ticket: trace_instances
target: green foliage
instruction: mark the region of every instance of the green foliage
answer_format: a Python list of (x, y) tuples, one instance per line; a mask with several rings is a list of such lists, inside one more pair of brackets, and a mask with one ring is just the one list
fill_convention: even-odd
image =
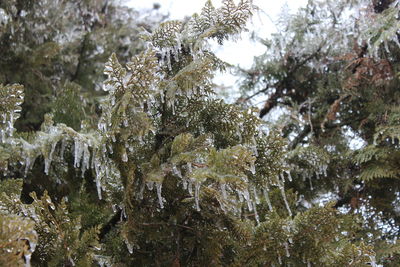
[[(34, 191), (30, 194), (33, 200), (32, 204), (25, 204), (21, 202), (20, 197), (22, 189), (22, 180), (1, 181), (1, 207), (3, 229), (8, 229), (4, 232), (3, 242), (10, 240), (15, 240), (15, 244), (7, 244), (4, 250), (17, 256), (14, 262), (21, 264), (21, 258), (25, 256), (25, 261), (29, 261), (32, 256), (36, 264), (43, 263), (49, 264), (53, 266), (63, 266), (69, 263), (71, 264), (75, 262), (81, 266), (89, 266), (93, 261), (94, 253), (95, 249), (99, 246), (98, 239), (99, 230), (98, 226), (81, 231), (80, 216), (74, 219), (69, 213), (66, 200), (64, 199), (58, 204), (54, 204), (46, 191), (39, 199)], [(14, 233), (14, 237), (9, 235)]]
[[(265, 54), (255, 59), (253, 67), (242, 72), (244, 77), (241, 90), (243, 95), (238, 102), (249, 106), (263, 94), (266, 99), (258, 115), (265, 118), (266, 124), (289, 142), (282, 156), (285, 160), (277, 162), (276, 168), (282, 170), (276, 173), (264, 167), (263, 171), (279, 186), (279, 180), (289, 180), (285, 185), (286, 195), (292, 190), (297, 193), (294, 200), (288, 195), (288, 205), (300, 215), (312, 211), (311, 204), (327, 200), (336, 201), (334, 207), (344, 214), (355, 215), (361, 226), (354, 234), (354, 239), (363, 240), (365, 244), (350, 242), (345, 245), (341, 242), (332, 245), (341, 255), (333, 253), (330, 247), (325, 251), (327, 262), (318, 262), (317, 266), (342, 266), (351, 263), (362, 267), (374, 249), (377, 253), (377, 263), (392, 264), (381, 251), (387, 251), (396, 262), (397, 254), (388, 252), (395, 242), (399, 227), (398, 199), (399, 195), (398, 176), (399, 116), (398, 71), (400, 50), (398, 28), (398, 1), (358, 1), (310, 1), (294, 15), (284, 11), (277, 24), (280, 31), (267, 40), (260, 40), (267, 48)], [(268, 192), (265, 197), (267, 203), (276, 202), (279, 195), (276, 189)], [(275, 111), (281, 114), (276, 120)], [(279, 205), (269, 205), (271, 210)], [(290, 201), (297, 201), (297, 205), (292, 205)], [(322, 253), (313, 260), (321, 258)], [(275, 208), (280, 215), (281, 210)], [(261, 218), (264, 211), (260, 210)], [(308, 243), (307, 248), (313, 247)]]
[(192, 25), (194, 31), (198, 34), (201, 39), (210, 37), (217, 39), (218, 43), (222, 44), (224, 40), (229, 38), (230, 35), (234, 35), (239, 33), (245, 29), (245, 24), (252, 14), (253, 7), (251, 1), (242, 0), (236, 5), (233, 0), (226, 0), (222, 1), (222, 7), (218, 9), (215, 9), (210, 0), (208, 0), (199, 16), (198, 14), (193, 15)]
[(397, 33), (400, 26), (400, 22), (398, 19), (398, 3), (392, 5), (379, 14), (376, 14), (374, 20), (366, 21), (366, 25), (364, 25), (364, 32), (361, 33), (361, 37), (365, 40), (369, 40), (369, 49), (370, 53), (377, 53), (379, 48), (383, 44), (389, 53), (388, 46), (390, 42), (396, 42), (400, 47)]
[[(202, 11), (185, 21), (162, 22), (154, 31), (149, 26), (142, 36), (147, 46), (127, 48), (117, 39), (137, 34), (137, 21), (132, 24), (119, 15), (137, 14), (105, 1), (83, 2), (74, 15), (75, 2), (62, 1), (60, 8), (52, 10), (55, 3), (44, 1), (22, 3), (14, 10), (10, 1), (0, 3), (0, 12), (7, 15), (6, 27), (0, 31), (0, 45), (5, 44), (6, 61), (1, 61), (0, 83), (20, 82), (25, 85), (0, 85), (1, 114), (7, 114), (1, 126), (0, 165), (4, 178), (0, 184), (0, 223), (4, 230), (0, 238), (2, 259), (8, 260), (3, 264), (22, 265), (32, 257), (33, 266), (278, 266), (376, 266), (375, 260), (390, 264), (398, 255), (398, 247), (393, 238), (399, 221), (395, 215), (399, 188), (393, 185), (391, 178), (398, 177), (398, 130), (399, 118), (396, 88), (398, 78), (387, 72), (390, 64), (397, 65), (395, 58), (374, 58), (368, 54), (354, 54), (342, 27), (348, 26), (340, 14), (352, 7), (350, 2), (340, 1), (336, 10), (329, 3), (310, 2), (299, 14), (288, 18), (285, 36), (275, 35), (267, 45), (270, 49), (247, 74), (243, 93), (259, 88), (269, 97), (262, 110), (244, 105), (228, 104), (215, 96), (213, 80), (216, 72), (227, 67), (206, 44), (215, 38), (220, 44), (240, 34), (255, 8), (250, 1), (224, 1), (219, 9), (208, 0)], [(260, 119), (279, 104), (284, 120), (268, 121)], [(367, 144), (355, 150), (349, 143), (349, 134), (355, 134)], [(65, 16), (54, 24), (54, 32), (48, 24), (63, 7), (67, 8)], [(28, 27), (25, 37), (11, 31), (23, 32), (23, 23), (38, 23), (45, 19), (41, 27)], [(17, 129), (34, 130), (30, 132), (15, 131), (14, 123), (22, 109), (24, 117)], [(83, 20), (77, 29), (81, 40), (71, 30), (78, 17)], [(45, 102), (31, 119), (27, 117), (33, 106)], [(26, 11), (50, 8), (47, 16)], [(65, 41), (63, 35), (72, 34), (73, 41)], [(35, 72), (33, 77), (25, 69), (24, 64)], [(41, 102), (32, 101), (39, 92)], [(394, 186), (383, 194), (387, 184)], [(103, 88), (104, 92), (94, 92), (95, 88)]]
[(67, 82), (64, 86), (60, 91), (58, 96), (53, 105), (54, 115), (53, 120), (57, 123), (63, 123), (71, 127), (76, 130), (80, 130), (82, 121), (86, 119), (85, 109), (86, 103), (82, 102), (83, 98), (81, 95), (81, 87), (76, 84)]
[(32, 253), (35, 249), (35, 245), (37, 241), (37, 235), (34, 229), (34, 224), (32, 220), (21, 218), (20, 216), (12, 215), (8, 215), (0, 214), (0, 226), (2, 230), (0, 236), (0, 245), (1, 249), (0, 254), (0, 262), (1, 266), (23, 266), (25, 262), (29, 262)]

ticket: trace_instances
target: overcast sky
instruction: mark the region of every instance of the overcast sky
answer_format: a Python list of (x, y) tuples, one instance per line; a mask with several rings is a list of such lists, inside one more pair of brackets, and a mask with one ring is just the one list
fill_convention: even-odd
[[(248, 24), (249, 32), (241, 34), (241, 40), (235, 41), (225, 42), (222, 47), (215, 45), (213, 47), (218, 57), (227, 62), (234, 65), (238, 65), (243, 68), (249, 68), (252, 64), (254, 56), (260, 55), (265, 51), (265, 47), (259, 43), (250, 41), (250, 35), (253, 30), (259, 37), (266, 38), (273, 32), (277, 30), (272, 22), (276, 20), (284, 5), (286, 5), (293, 14), (298, 8), (306, 5), (307, 0), (253, 0), (252, 2), (262, 10), (254, 15), (252, 21)], [(204, 5), (205, 0), (129, 0), (125, 0), (128, 6), (132, 7), (138, 10), (143, 9), (152, 9), (155, 2), (161, 5), (160, 11), (164, 13), (169, 13), (171, 19), (181, 19), (194, 13), (199, 13)], [(219, 75), (214, 82), (222, 83), (226, 86), (234, 86), (235, 79), (230, 74)], [(221, 4), (221, 0), (213, 0), (214, 6), (219, 7)]]

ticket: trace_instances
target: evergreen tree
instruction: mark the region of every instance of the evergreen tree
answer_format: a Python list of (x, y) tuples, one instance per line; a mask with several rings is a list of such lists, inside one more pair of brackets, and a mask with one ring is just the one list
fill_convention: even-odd
[[(13, 84), (16, 80), (6, 80), (0, 88), (1, 116), (0, 165), (4, 175), (0, 183), (0, 258), (3, 265), (16, 266), (31, 263), (35, 266), (233, 266), (376, 266), (375, 255), (380, 248), (379, 260), (386, 260), (387, 253), (396, 251), (396, 246), (390, 247), (391, 237), (383, 238), (370, 226), (382, 222), (365, 215), (370, 210), (360, 208), (363, 203), (355, 203), (350, 213), (338, 208), (339, 202), (311, 205), (325, 192), (347, 193), (360, 188), (354, 183), (371, 160), (384, 160), (376, 155), (386, 156), (377, 141), (374, 154), (369, 158), (354, 156), (343, 138), (322, 135), (318, 138), (317, 131), (336, 129), (336, 118), (331, 119), (332, 102), (322, 110), (316, 109), (314, 94), (330, 95), (335, 93), (323, 91), (330, 83), (339, 82), (338, 75), (345, 81), (356, 77), (344, 75), (349, 68), (339, 59), (335, 70), (344, 68), (343, 72), (332, 72), (303, 64), (296, 67), (296, 55), (279, 58), (267, 65), (266, 72), (249, 71), (249, 75), (257, 72), (261, 76), (251, 76), (250, 89), (258, 78), (283, 84), (282, 91), (292, 92), (286, 84), (299, 81), (309, 91), (298, 92), (300, 104), (278, 95), (276, 101), (288, 100), (293, 110), (300, 109), (296, 122), (312, 122), (318, 114), (323, 117), (320, 128), (310, 125), (313, 135), (301, 134), (302, 128), (287, 118), (278, 125), (266, 124), (260, 119), (255, 108), (226, 103), (216, 97), (212, 80), (216, 72), (226, 68), (226, 64), (216, 57), (207, 44), (212, 38), (222, 45), (227, 40), (240, 34), (255, 8), (250, 1), (224, 0), (218, 9), (208, 0), (201, 12), (184, 21), (167, 21), (141, 35), (147, 46), (121, 64), (127, 55), (113, 53), (105, 64), (104, 73), (107, 77), (102, 87), (108, 93), (97, 97), (101, 110), (78, 117), (79, 128), (56, 114), (66, 114), (62, 103), (70, 100), (76, 108), (69, 110), (71, 116), (85, 109), (85, 98), (77, 93), (79, 86), (71, 84), (66, 94), (56, 100), (52, 109), (47, 111), (40, 129), (25, 133), (13, 125), (30, 108), (22, 105), (30, 84)], [(305, 23), (332, 27), (318, 17), (314, 21), (307, 21), (308, 16), (322, 16), (328, 11), (311, 3), (301, 14), (290, 21), (293, 31), (301, 35)], [(84, 73), (78, 75), (84, 88), (88, 88), (100, 78)], [(286, 79), (285, 66), (301, 77)], [(379, 82), (395, 83), (391, 75)], [(392, 5), (382, 19), (393, 15)], [(63, 72), (62, 81), (71, 81), (71, 77)], [(303, 181), (303, 177), (314, 183), (314, 189)], [(298, 35), (289, 33), (288, 38), (296, 38), (302, 42)], [(322, 87), (314, 88), (308, 77)], [(307, 118), (299, 117), (305, 106)], [(390, 42), (392, 37), (385, 33), (385, 42)], [(346, 96), (339, 101), (356, 101)], [(279, 87), (275, 84), (271, 89), (278, 93)], [(261, 61), (254, 69), (266, 66)], [(340, 9), (330, 15), (337, 18)], [(274, 48), (283, 49), (275, 41)], [(92, 67), (90, 57), (85, 62)], [(394, 145), (391, 153), (397, 153)]]
[(358, 216), (360, 227), (353, 237), (373, 246), (379, 260), (385, 266), (396, 266), (400, 263), (398, 238), (400, 225), (399, 208), (399, 169), (397, 165), (398, 149), (398, 123), (400, 34), (399, 1), (311, 1), (295, 15), (283, 14), (280, 20), (280, 31), (267, 40), (261, 40), (268, 52), (256, 59), (251, 69), (242, 71), (242, 96), (237, 102), (249, 106), (254, 100), (266, 99), (258, 116), (267, 119), (270, 128), (275, 129), (289, 142), (287, 158), (294, 181), (287, 187), (297, 192), (302, 200), (300, 207), (305, 208), (322, 198), (336, 201), (334, 206), (340, 213)]

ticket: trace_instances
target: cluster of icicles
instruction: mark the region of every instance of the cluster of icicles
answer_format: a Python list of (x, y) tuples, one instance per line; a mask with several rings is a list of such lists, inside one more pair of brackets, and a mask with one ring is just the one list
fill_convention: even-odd
[[(160, 60), (160, 66), (166, 65), (171, 72), (172, 68), (172, 58), (175, 62), (179, 62), (179, 55), (182, 51), (184, 37), (182, 33), (175, 33), (175, 45), (167, 47), (162, 47), (157, 49), (161, 55)], [(204, 51), (209, 49), (209, 43), (204, 40), (199, 40), (195, 42), (189, 42), (187, 49), (189, 49), (189, 54), (192, 55), (194, 60), (195, 60), (202, 56)], [(153, 44), (149, 43), (149, 46), (154, 47)]]
[[(260, 195), (264, 197), (270, 211), (272, 211), (273, 207), (269, 197), (269, 186), (267, 185), (261, 189), (257, 189), (256, 186), (252, 185), (243, 190), (235, 189), (237, 197), (233, 197), (227, 192), (233, 192), (232, 187), (227, 183), (222, 182), (218, 185), (223, 199), (220, 202), (221, 209), (226, 212), (229, 208), (226, 203), (239, 201), (240, 203), (246, 202), (248, 210), (254, 212), (255, 219), (259, 224), (259, 216), (257, 210), (257, 205), (261, 204)], [(200, 212), (200, 191), (202, 183), (199, 179), (191, 178), (190, 175), (193, 171), (192, 163), (189, 162), (182, 166), (185, 170), (185, 175), (182, 174), (181, 168), (176, 165), (173, 165), (171, 170), (172, 174), (180, 179), (180, 183), (184, 190), (188, 191), (189, 195), (193, 197), (196, 210)], [(164, 208), (164, 199), (162, 196), (162, 182), (147, 181), (146, 184), (148, 190), (152, 191), (155, 187), (160, 208)], [(285, 177), (282, 173), (278, 178), (278, 183), (276, 184), (280, 190), (286, 208), (290, 217), (293, 215), (286, 197), (284, 186), (285, 181)], [(254, 164), (251, 164), (249, 169), (254, 175), (256, 170)], [(139, 198), (143, 198), (143, 191), (145, 187), (144, 184), (139, 193)], [(290, 172), (286, 172), (289, 181), (293, 181)], [(235, 205), (233, 205), (235, 212), (239, 213), (239, 209), (236, 210)], [(247, 178), (242, 178), (248, 182)]]
[(313, 181), (312, 183), (312, 178), (314, 175), (315, 173), (315, 177), (319, 180), (321, 176), (321, 175), (327, 177), (327, 171), (328, 165), (326, 164), (322, 164), (318, 166), (315, 166), (318, 168), (313, 171), (308, 170), (304, 172), (304, 170), (302, 177), (304, 182), (305, 182), (307, 177), (309, 181), (310, 190), (314, 190)]
[[(51, 164), (54, 159), (55, 154), (59, 153), (59, 159), (63, 161), (66, 148), (71, 139), (73, 142), (73, 149), (71, 145), (74, 158), (74, 167), (80, 169), (82, 177), (83, 177), (86, 171), (91, 168), (95, 171), (95, 180), (99, 199), (102, 199), (102, 181), (104, 177), (109, 177), (113, 168), (109, 168), (108, 158), (104, 156), (108, 150), (104, 144), (98, 148), (94, 139), (87, 136), (76, 133), (74, 137), (66, 137), (62, 129), (54, 126), (51, 126), (49, 133), (40, 135), (37, 140), (31, 144), (21, 139), (24, 162), (20, 162), (25, 166), (24, 176), (33, 168), (37, 156), (43, 155), (44, 159), (44, 173), (48, 176)], [(59, 143), (60, 150), (56, 152), (56, 148)], [(43, 147), (47, 147), (47, 150), (43, 150)]]
[(0, 143), (6, 142), (5, 141), (7, 137), (11, 137), (14, 131), (14, 127), (13, 126), (14, 122), (16, 119), (13, 112), (10, 113), (6, 113), (2, 114), (2, 127), (0, 127)]

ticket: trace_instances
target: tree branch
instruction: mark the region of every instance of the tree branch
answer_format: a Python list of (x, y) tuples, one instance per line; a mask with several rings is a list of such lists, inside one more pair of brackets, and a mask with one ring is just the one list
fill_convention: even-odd
[[(311, 132), (311, 128), (309, 124), (307, 124), (304, 128), (289, 145), (289, 149), (292, 150), (296, 148), (299, 143), (303, 141), (306, 136)], [(347, 126), (355, 122), (361, 121), (366, 118), (354, 118), (356, 119), (351, 119), (338, 123), (327, 123), (324, 125), (324, 129), (332, 129), (340, 127)], [(318, 124), (313, 127), (315, 131), (316, 130), (321, 130), (321, 125)]]
[(291, 78), (293, 73), (295, 73), (298, 69), (306, 64), (310, 60), (318, 55), (322, 48), (324, 41), (317, 49), (317, 50), (300, 61), (296, 62), (296, 64), (290, 65), (286, 77), (279, 81), (273, 84), (268, 84), (262, 89), (245, 98), (239, 101), (247, 101), (260, 94), (267, 92), (271, 87), (276, 89), (275, 93), (271, 95), (264, 105), (264, 107), (260, 110), (259, 117), (262, 118), (269, 113), (271, 109), (277, 105), (277, 100), (285, 94), (283, 92), (285, 88), (289, 93), (291, 88), (288, 88), (291, 83), (292, 79)]

